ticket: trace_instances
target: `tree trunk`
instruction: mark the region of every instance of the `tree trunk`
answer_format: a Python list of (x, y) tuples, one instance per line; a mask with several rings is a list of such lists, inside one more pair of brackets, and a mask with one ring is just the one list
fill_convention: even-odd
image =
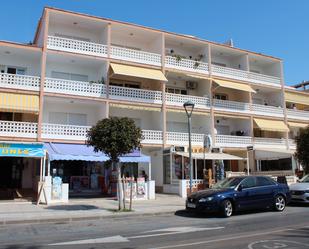
[(123, 175), (122, 179), (122, 183), (123, 193), (123, 208), (126, 209), (126, 198), (125, 183), (125, 179)]
[(131, 182), (130, 189), (130, 207), (129, 208), (131, 212), (132, 209), (132, 200), (133, 190), (133, 186), (134, 180), (132, 179), (134, 179), (132, 175), (130, 181)]
[(117, 183), (117, 196), (119, 204), (118, 211), (123, 210), (123, 190), (121, 182), (121, 173), (120, 164), (118, 163), (116, 163), (116, 167), (118, 176)]

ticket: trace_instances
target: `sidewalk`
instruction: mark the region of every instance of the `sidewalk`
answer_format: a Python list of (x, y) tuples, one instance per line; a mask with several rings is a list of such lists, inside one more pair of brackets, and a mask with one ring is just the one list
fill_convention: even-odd
[[(0, 225), (13, 224), (41, 223), (52, 222), (68, 222), (80, 220), (85, 220), (109, 218), (126, 217), (149, 215), (168, 214), (174, 213), (178, 210), (184, 209), (185, 205), (185, 200), (179, 196), (162, 194), (156, 194), (156, 200), (139, 200), (133, 201), (133, 212), (115, 212), (118, 208), (118, 201), (109, 198), (77, 199), (70, 199), (69, 203), (63, 204), (40, 205), (38, 206), (30, 202), (8, 202), (0, 201)], [(127, 202), (127, 208), (130, 206)]]

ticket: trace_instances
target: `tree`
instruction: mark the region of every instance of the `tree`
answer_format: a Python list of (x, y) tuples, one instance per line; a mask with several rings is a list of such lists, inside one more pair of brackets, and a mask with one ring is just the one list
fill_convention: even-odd
[(94, 151), (98, 152), (99, 151), (105, 153), (110, 159), (114, 167), (116, 166), (118, 174), (118, 180), (117, 189), (119, 205), (119, 210), (122, 210), (125, 202), (121, 180), (121, 172), (119, 162), (119, 157), (125, 154), (132, 152), (132, 150), (141, 148), (142, 130), (136, 126), (133, 120), (125, 117), (123, 118), (113, 117), (109, 118), (103, 119), (97, 122), (97, 124), (90, 129), (87, 134), (87, 144), (94, 147)]
[(309, 124), (306, 128), (300, 129), (300, 131), (298, 135), (295, 139), (296, 143), (296, 153), (294, 154), (296, 158), (303, 167), (306, 174), (309, 173)]

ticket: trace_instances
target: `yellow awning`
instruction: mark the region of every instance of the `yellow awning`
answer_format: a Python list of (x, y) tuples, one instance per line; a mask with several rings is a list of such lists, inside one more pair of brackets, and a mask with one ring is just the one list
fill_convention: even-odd
[(160, 70), (145, 68), (133, 66), (111, 63), (110, 66), (111, 64), (112, 73), (116, 76), (126, 76), (142, 78), (155, 80), (162, 81), (168, 81), (164, 75)]
[(250, 92), (252, 93), (256, 93), (254, 89), (250, 86), (245, 84), (240, 83), (231, 81), (227, 81), (223, 80), (213, 79), (214, 82), (221, 87), (223, 87), (237, 90), (242, 91)]
[(309, 105), (309, 94), (305, 94), (292, 92), (285, 92), (285, 101), (288, 102), (296, 103), (300, 104)]
[(304, 128), (308, 126), (309, 124), (302, 123), (292, 122), (288, 122), (288, 124), (290, 127), (299, 128)]
[(285, 124), (283, 121), (269, 120), (264, 119), (260, 119), (254, 118), (254, 121), (257, 127), (261, 129), (261, 130), (272, 131), (286, 132), (290, 130), (289, 129)]
[(16, 94), (8, 93), (0, 93), (0, 110), (2, 111), (15, 112), (35, 112), (35, 113), (39, 111), (39, 97), (35, 95)]

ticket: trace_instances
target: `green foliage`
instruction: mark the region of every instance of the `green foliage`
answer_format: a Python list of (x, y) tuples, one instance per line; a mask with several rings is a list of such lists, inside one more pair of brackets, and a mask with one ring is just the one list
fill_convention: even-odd
[(304, 169), (305, 173), (309, 173), (309, 124), (306, 128), (302, 129), (300, 129), (300, 131), (299, 135), (295, 138), (296, 144), (296, 151), (295, 155), (296, 159), (300, 162)]
[(118, 162), (120, 156), (129, 153), (133, 150), (141, 147), (142, 132), (140, 128), (136, 127), (136, 126), (133, 120), (125, 117), (126, 118), (111, 117), (113, 118), (108, 118), (98, 121), (96, 125), (91, 128), (88, 132), (87, 137), (87, 144), (93, 146), (96, 152), (100, 151), (105, 153), (108, 157), (109, 156), (112, 162)]

